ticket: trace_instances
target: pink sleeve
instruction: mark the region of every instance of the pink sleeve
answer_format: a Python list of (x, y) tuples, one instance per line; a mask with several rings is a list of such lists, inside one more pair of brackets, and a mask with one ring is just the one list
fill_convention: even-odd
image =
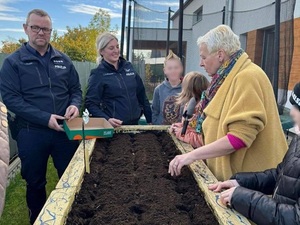
[(227, 134), (228, 139), (231, 144), (235, 150), (239, 150), (247, 146), (246, 145), (240, 138), (239, 138), (231, 134)]

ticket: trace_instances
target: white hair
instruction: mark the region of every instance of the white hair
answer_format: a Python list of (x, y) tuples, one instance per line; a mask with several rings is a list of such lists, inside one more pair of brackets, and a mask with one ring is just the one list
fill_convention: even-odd
[(229, 56), (233, 54), (241, 48), (241, 44), (239, 40), (239, 36), (235, 34), (229, 26), (225, 25), (219, 25), (205, 34), (205, 35), (198, 38), (197, 43), (199, 47), (204, 44), (207, 47), (209, 54), (214, 53), (221, 49), (225, 51), (225, 53)]
[(118, 41), (117, 37), (114, 35), (110, 33), (106, 32), (104, 33), (99, 35), (96, 40), (97, 57), (96, 61), (98, 65), (99, 63), (100, 65), (100, 63), (102, 59), (102, 54), (101, 56), (100, 51), (104, 49), (108, 44), (110, 41), (114, 40), (114, 39)]

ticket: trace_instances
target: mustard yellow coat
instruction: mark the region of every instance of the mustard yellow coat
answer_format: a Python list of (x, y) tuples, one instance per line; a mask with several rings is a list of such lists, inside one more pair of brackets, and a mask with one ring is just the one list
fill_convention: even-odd
[(205, 109), (206, 118), (203, 124), (203, 132), (205, 145), (211, 143), (229, 134), (231, 134), (243, 140), (247, 147), (236, 151), (230, 155), (206, 160), (209, 167), (218, 180), (227, 180), (234, 174), (238, 172), (261, 171), (270, 168), (276, 167), (282, 160), (288, 148), (284, 134), (281, 125), (272, 87), (268, 78), (262, 69), (250, 61), (246, 53), (243, 53), (236, 63), (213, 99)]

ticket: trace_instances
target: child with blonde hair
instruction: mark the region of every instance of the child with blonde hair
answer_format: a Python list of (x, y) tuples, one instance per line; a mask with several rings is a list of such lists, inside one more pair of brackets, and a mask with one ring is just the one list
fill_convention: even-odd
[(184, 110), (182, 111), (186, 111), (188, 104), (192, 98), (196, 98), (195, 99), (197, 103), (195, 107), (194, 114), (190, 120), (185, 134), (183, 137), (181, 134), (183, 126), (183, 122), (179, 123), (175, 123), (171, 126), (170, 130), (175, 134), (178, 139), (184, 142), (191, 144), (195, 148), (199, 147), (203, 145), (202, 134), (197, 133), (196, 131), (197, 117), (199, 113), (200, 109), (200, 100), (202, 92), (208, 88), (209, 82), (205, 76), (197, 72), (193, 71), (186, 74), (183, 80), (182, 85), (182, 90), (178, 97), (176, 101), (177, 105), (185, 105)]
[(182, 113), (182, 109), (180, 105), (176, 104), (176, 99), (177, 95), (181, 92), (181, 84), (182, 80), (183, 66), (181, 61), (179, 57), (171, 51), (170, 51), (169, 55), (165, 58), (164, 67), (164, 72), (166, 79), (159, 85), (155, 88), (153, 96), (152, 111), (152, 123), (155, 125), (170, 125), (181, 120)]

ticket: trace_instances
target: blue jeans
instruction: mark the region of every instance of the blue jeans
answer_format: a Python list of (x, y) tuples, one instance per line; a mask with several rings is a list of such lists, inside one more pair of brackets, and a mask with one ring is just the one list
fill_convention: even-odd
[(49, 159), (50, 154), (52, 158), (59, 177), (61, 177), (64, 171), (68, 165), (78, 146), (78, 141), (72, 141), (68, 140), (67, 135), (63, 132), (58, 132), (50, 129), (26, 128), (22, 128), (17, 137), (17, 141), (19, 156), (21, 160), (21, 174), (24, 180), (25, 179), (27, 184), (26, 197), (27, 205), (29, 209), (30, 221), (33, 224), (46, 201), (46, 176), (48, 157)]

